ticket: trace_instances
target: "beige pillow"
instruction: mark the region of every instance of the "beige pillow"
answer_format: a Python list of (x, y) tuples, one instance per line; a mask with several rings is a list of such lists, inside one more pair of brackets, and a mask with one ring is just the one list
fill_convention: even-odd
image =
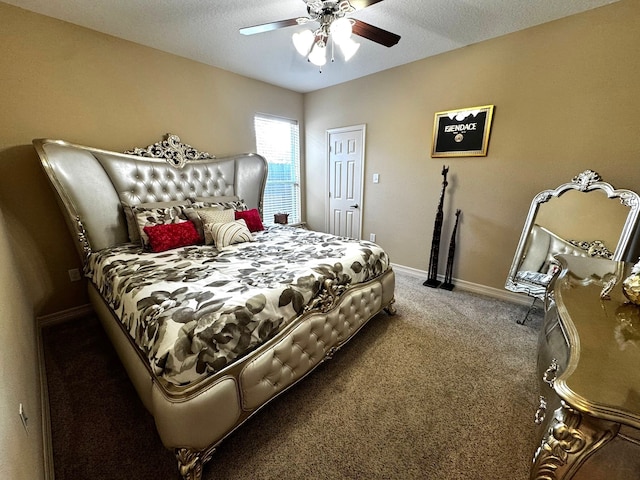
[[(182, 208), (182, 211), (187, 220), (192, 221), (197, 231), (200, 236), (200, 238), (205, 239), (205, 236), (203, 227), (203, 223), (197, 211), (203, 207), (198, 207), (193, 205), (186, 208)], [(212, 209), (223, 210), (223, 207), (214, 206), (216, 207), (208, 207)]]
[(209, 245), (214, 244), (214, 240), (211, 235), (210, 230), (206, 228), (206, 224), (226, 223), (235, 221), (235, 212), (231, 209), (221, 210), (216, 207), (207, 207), (203, 208), (195, 209), (204, 227), (203, 229), (204, 233), (205, 244)]
[(208, 232), (213, 238), (214, 244), (218, 249), (222, 249), (230, 245), (254, 240), (252, 235), (248, 228), (244, 219), (240, 219), (231, 222), (210, 224), (206, 223), (204, 225), (205, 233)]
[(216, 204), (237, 201), (241, 200), (238, 196), (232, 195), (227, 196), (202, 196), (194, 197), (190, 199), (193, 202), (200, 202), (212, 204)]

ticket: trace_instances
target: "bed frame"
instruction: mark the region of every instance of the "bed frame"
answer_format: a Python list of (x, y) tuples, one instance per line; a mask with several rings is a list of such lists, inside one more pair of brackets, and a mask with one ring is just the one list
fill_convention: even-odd
[[(186, 480), (200, 480), (203, 467), (223, 440), (268, 402), (303, 378), (324, 361), (328, 359), (372, 318), (382, 310), (394, 315), (395, 273), (391, 269), (367, 283), (352, 286), (342, 293), (327, 281), (316, 303), (274, 337), (247, 355), (197, 384), (179, 388), (161, 381), (151, 370), (147, 361), (92, 283), (88, 287), (90, 300), (143, 403), (154, 418), (159, 435), (165, 447), (175, 450), (180, 475)], [(181, 200), (195, 196), (221, 196), (236, 195), (244, 199), (248, 207), (261, 209), (267, 170), (266, 160), (258, 154), (244, 154), (218, 159), (181, 142), (178, 136), (168, 134), (164, 140), (145, 148), (136, 148), (124, 154), (72, 144), (61, 140), (37, 139), (33, 143), (55, 192), (83, 262), (91, 252), (129, 241), (126, 220), (120, 203), (124, 200), (131, 204), (161, 201)]]

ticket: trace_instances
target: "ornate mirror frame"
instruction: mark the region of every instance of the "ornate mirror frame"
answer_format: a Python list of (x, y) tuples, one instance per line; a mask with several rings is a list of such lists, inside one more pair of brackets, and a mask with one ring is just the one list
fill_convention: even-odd
[(573, 178), (571, 182), (563, 184), (556, 188), (542, 191), (533, 198), (505, 285), (506, 289), (513, 292), (524, 293), (535, 298), (543, 299), (546, 291), (546, 285), (541, 285), (537, 287), (522, 282), (517, 278), (518, 269), (525, 257), (529, 237), (533, 229), (540, 206), (553, 198), (557, 198), (569, 191), (587, 192), (600, 191), (606, 194), (609, 199), (618, 199), (622, 205), (628, 207), (629, 211), (621, 231), (615, 251), (610, 255), (601, 255), (597, 252), (594, 256), (605, 256), (614, 260), (622, 260), (628, 252), (640, 212), (640, 196), (635, 192), (625, 189), (615, 189), (608, 183), (602, 181), (599, 174), (591, 170), (586, 170)]

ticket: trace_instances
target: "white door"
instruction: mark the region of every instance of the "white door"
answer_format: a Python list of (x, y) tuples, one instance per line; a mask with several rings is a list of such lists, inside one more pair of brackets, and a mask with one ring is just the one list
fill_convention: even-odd
[(365, 125), (328, 130), (329, 160), (329, 200), (328, 217), (329, 232), (338, 235), (356, 239), (360, 239), (361, 235), (362, 189), (363, 180), (364, 146)]

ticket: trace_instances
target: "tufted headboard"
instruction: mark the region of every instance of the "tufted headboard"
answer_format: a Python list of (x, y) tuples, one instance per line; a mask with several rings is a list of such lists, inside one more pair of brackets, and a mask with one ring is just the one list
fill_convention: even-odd
[(174, 135), (168, 135), (168, 140), (178, 141), (177, 150), (162, 158), (147, 157), (155, 146), (133, 150), (134, 154), (119, 153), (73, 144), (61, 140), (35, 139), (33, 143), (48, 177), (56, 193), (69, 228), (78, 241), (77, 246), (83, 260), (90, 252), (128, 241), (128, 231), (121, 202), (125, 201), (131, 205), (150, 202), (183, 200), (194, 197), (228, 196), (235, 195), (243, 199), (249, 208), (257, 208), (261, 212), (262, 203), (267, 173), (267, 162), (262, 156), (255, 154), (243, 154), (222, 158), (214, 158), (208, 154), (202, 155), (190, 146), (179, 144), (179, 138)]

